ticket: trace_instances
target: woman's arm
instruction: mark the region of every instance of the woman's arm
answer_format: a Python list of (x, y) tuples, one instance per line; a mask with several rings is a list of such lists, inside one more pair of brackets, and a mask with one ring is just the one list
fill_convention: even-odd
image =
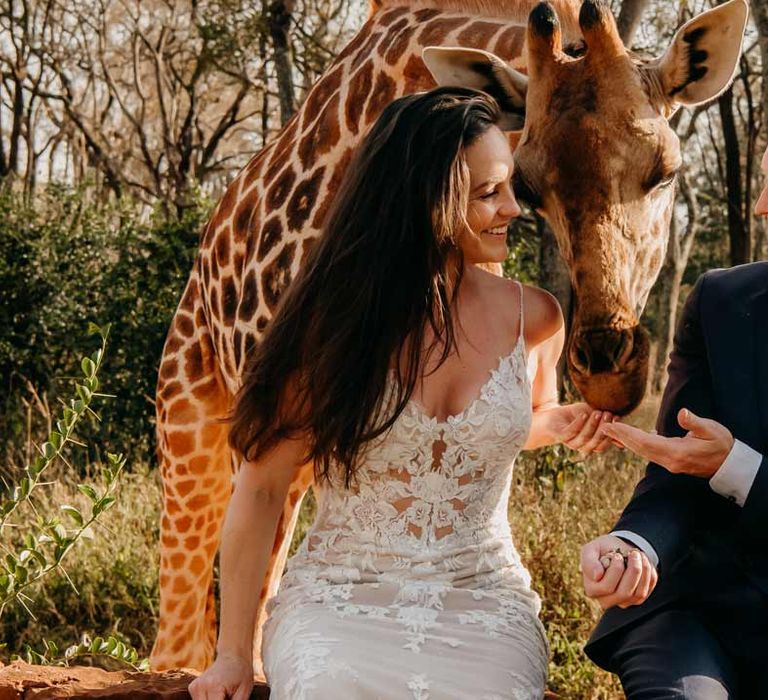
[(258, 595), (267, 570), (278, 522), (284, 506), (289, 487), (299, 469), (306, 446), (303, 440), (283, 440), (268, 454), (254, 463), (244, 462), (238, 474), (223, 526), (220, 550), (221, 597), (221, 623), (217, 651), (221, 653), (237, 653), (251, 658)]
[(231, 697), (249, 691), (242, 697), (248, 697), (253, 681), (252, 657), (254, 632), (259, 595), (269, 562), (275, 535), (289, 487), (301, 466), (307, 449), (306, 441), (299, 439), (288, 439), (281, 442), (256, 462), (243, 462), (239, 471), (223, 525), (220, 548), (221, 610), (216, 662), (189, 687), (193, 698), (218, 698)]
[(526, 345), (529, 349), (529, 363), (536, 368), (532, 386), (532, 406), (533, 414), (531, 428), (523, 449), (533, 449), (559, 443), (565, 444), (584, 453), (604, 450), (610, 441), (600, 435), (599, 429), (601, 422), (611, 420), (611, 413), (593, 410), (585, 403), (559, 405), (557, 378), (557, 365), (565, 343), (565, 325), (561, 309), (556, 299), (546, 291), (536, 288), (526, 287), (525, 299)]

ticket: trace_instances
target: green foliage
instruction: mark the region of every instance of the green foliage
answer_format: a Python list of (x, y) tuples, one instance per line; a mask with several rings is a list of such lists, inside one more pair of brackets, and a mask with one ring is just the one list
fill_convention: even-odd
[(538, 233), (535, 218), (531, 213), (517, 218), (512, 222), (508, 236), (509, 253), (503, 265), (504, 276), (528, 284), (535, 284), (538, 278), (539, 264), (539, 243), (540, 237)]
[[(39, 453), (26, 467), (17, 484), (11, 482), (0, 496), (0, 539), (5, 555), (0, 564), (0, 619), (4, 624), (7, 611), (16, 611), (15, 620), (26, 617), (35, 619), (33, 598), (56, 573), (66, 582), (77, 597), (80, 593), (63, 565), (81, 539), (94, 539), (95, 526), (105, 526), (105, 515), (117, 502), (116, 492), (126, 461), (122, 455), (106, 452), (106, 463), (100, 465), (98, 478), (73, 482), (81, 498), (76, 504), (69, 495), (64, 499), (51, 499), (43, 494), (58, 483), (54, 471), (62, 465), (70, 466), (67, 457), (70, 444), (85, 447), (75, 436), (80, 423), (88, 415), (101, 420), (91, 406), (94, 398), (105, 396), (98, 392), (100, 372), (110, 328), (89, 324), (89, 332), (101, 335), (101, 347), (79, 362), (83, 377), (75, 383), (74, 397), (64, 404), (55, 425), (38, 449)], [(138, 670), (149, 668), (146, 660), (140, 661), (138, 652), (128, 643), (113, 636), (106, 638), (84, 639), (80, 644), (70, 645), (61, 656), (55, 640), (44, 640), (44, 652), (38, 652), (25, 643), (23, 658), (37, 664), (66, 663), (83, 656), (104, 656)], [(71, 470), (61, 472), (72, 478)]]
[(73, 662), (81, 663), (85, 659), (91, 659), (95, 657), (106, 657), (132, 668), (137, 671), (149, 671), (149, 658), (140, 659), (137, 650), (130, 645), (113, 636), (109, 636), (105, 639), (99, 636), (92, 640), (88, 635), (83, 635), (82, 641), (78, 644), (70, 645), (61, 654), (58, 645), (54, 641), (44, 640), (44, 649), (41, 653), (33, 649), (30, 645), (26, 645), (23, 654), (11, 658), (20, 658), (30, 664), (41, 665), (69, 665)]
[[(39, 454), (27, 467), (17, 485), (11, 485), (0, 498), (0, 534), (6, 554), (0, 565), (0, 618), (9, 603), (17, 602), (26, 608), (26, 589), (34, 586), (55, 571), (64, 571), (61, 563), (79, 539), (93, 537), (92, 527), (103, 513), (107, 511), (115, 501), (114, 494), (125, 460), (121, 455), (107, 454), (108, 465), (101, 468), (102, 489), (97, 489), (91, 484), (80, 484), (78, 488), (90, 501), (89, 513), (85, 514), (79, 509), (69, 504), (61, 505), (59, 509), (75, 527), (68, 528), (58, 516), (48, 517), (35, 508), (33, 496), (44, 484), (41, 480), (44, 475), (49, 475), (52, 464), (64, 459), (63, 453), (69, 443), (77, 443), (73, 434), (80, 420), (88, 413), (99, 419), (90, 406), (92, 399), (97, 395), (98, 377), (109, 330), (93, 326), (92, 331), (101, 334), (102, 347), (80, 362), (84, 379), (75, 385), (77, 398), (71, 399), (47, 439), (39, 448)], [(15, 526), (24, 536), (12, 546), (8, 547), (8, 530)], [(20, 522), (10, 523), (11, 515), (23, 518)], [(24, 505), (28, 507), (27, 513), (21, 512)]]
[(548, 449), (522, 453), (515, 468), (515, 482), (509, 504), (509, 516), (514, 540), (523, 561), (531, 574), (533, 589), (541, 596), (542, 606), (540, 615), (550, 645), (549, 688), (565, 700), (617, 700), (623, 697), (616, 677), (602, 671), (586, 657), (583, 648), (599, 618), (600, 608), (584, 596), (579, 564), (580, 549), (589, 540), (610, 530), (641, 474), (645, 464), (614, 449), (603, 455), (593, 455), (584, 460), (576, 470), (568, 471), (564, 488), (557, 490), (546, 485), (542, 489), (541, 470), (552, 451)]
[(106, 359), (101, 377), (108, 392), (120, 398), (105, 409), (101, 427), (92, 420), (80, 430), (90, 449), (79, 458), (81, 464), (102, 458), (98, 444), (91, 439), (98, 433), (104, 442), (131, 445), (133, 460), (149, 461), (154, 449), (154, 393), (159, 361), (167, 331), (192, 266), (200, 224), (208, 210), (202, 201), (180, 221), (168, 221), (158, 217), (143, 222), (138, 209), (122, 203), (119, 207), (92, 203), (85, 190), (73, 190), (51, 185), (29, 205), (12, 192), (0, 192), (0, 298), (0, 387), (3, 394), (0, 427), (6, 462), (23, 463), (29, 443), (46, 428), (45, 408), (24, 408), (32, 402), (30, 387), (36, 387), (43, 407), (53, 404), (61, 392), (65, 370), (73, 364), (86, 331), (85, 318), (97, 318), (102, 325), (112, 324), (113, 353)]
[[(144, 465), (135, 465), (131, 472), (123, 472), (120, 477), (120, 496), (96, 528), (96, 537), (85, 545), (73, 548), (66, 558), (68, 578), (61, 576), (48, 577), (39, 587), (28, 591), (28, 607), (35, 612), (33, 618), (20, 606), (9, 606), (0, 621), (0, 636), (7, 644), (7, 652), (19, 652), (23, 658), (27, 646), (56, 663), (62, 661), (60, 652), (81, 638), (113, 637), (136, 650), (140, 659), (148, 655), (156, 632), (159, 572), (157, 558), (160, 512), (160, 485), (157, 472)], [(59, 504), (68, 503), (85, 512), (91, 500), (77, 489), (79, 481), (66, 473), (43, 494), (37, 507), (40, 512), (55, 512)], [(58, 654), (51, 654), (41, 640), (57, 644)], [(109, 659), (93, 659), (105, 667)]]
[(584, 460), (578, 457), (578, 453), (560, 444), (536, 450), (533, 457), (535, 478), (539, 486), (550, 491), (555, 495), (565, 489), (568, 480), (582, 474), (584, 470)]

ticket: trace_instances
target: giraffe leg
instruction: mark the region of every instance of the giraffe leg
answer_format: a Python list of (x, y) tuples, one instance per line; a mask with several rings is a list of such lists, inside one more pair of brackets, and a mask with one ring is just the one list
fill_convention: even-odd
[(210, 664), (214, 655), (216, 614), (212, 579), (214, 558), (218, 547), (221, 527), (231, 492), (232, 460), (227, 441), (228, 426), (218, 420), (226, 415), (231, 399), (220, 374), (209, 331), (201, 319), (192, 280), (178, 309), (166, 343), (160, 368), (157, 396), (158, 455), (163, 485), (163, 504), (160, 534), (160, 604), (158, 633), (150, 658), (152, 667), (157, 670), (186, 667), (202, 670)]
[[(179, 307), (167, 340), (160, 369), (157, 396), (158, 455), (163, 485), (163, 507), (160, 538), (160, 608), (158, 633), (150, 658), (154, 670), (182, 667), (204, 670), (213, 660), (216, 640), (216, 605), (212, 578), (214, 558), (218, 547), (224, 515), (231, 493), (231, 478), (235, 467), (227, 439), (229, 426), (219, 420), (228, 413), (232, 398), (221, 376), (208, 329), (197, 309), (197, 299), (189, 299), (194, 286), (191, 281)], [(288, 552), (302, 498), (312, 480), (312, 470), (309, 466), (300, 471), (290, 488), (278, 527), (266, 576), (259, 597), (258, 622), (254, 638), (254, 665), (257, 675), (262, 675), (260, 651), (264, 604), (276, 592)], [(192, 317), (197, 323), (193, 337)]]

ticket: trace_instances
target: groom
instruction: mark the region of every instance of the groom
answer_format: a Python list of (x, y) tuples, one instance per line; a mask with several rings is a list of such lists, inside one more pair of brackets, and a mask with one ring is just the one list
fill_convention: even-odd
[[(619, 675), (628, 700), (768, 698), (768, 262), (759, 262), (703, 274), (687, 300), (675, 338), (656, 435), (619, 423), (603, 426), (606, 434), (651, 462), (612, 533), (598, 538), (583, 547), (580, 559), (586, 593), (607, 609), (585, 649), (597, 664)], [(761, 161), (766, 184), (756, 205), (756, 215), (768, 218), (768, 148)]]

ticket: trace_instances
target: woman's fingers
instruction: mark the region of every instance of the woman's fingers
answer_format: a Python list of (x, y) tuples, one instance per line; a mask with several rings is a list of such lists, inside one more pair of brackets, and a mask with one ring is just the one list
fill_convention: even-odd
[(582, 419), (580, 429), (571, 439), (565, 442), (571, 449), (581, 450), (583, 446), (589, 441), (600, 421), (601, 415), (601, 411), (593, 411), (584, 419)]
[(580, 451), (584, 456), (596, 450), (596, 449), (604, 439), (609, 439), (607, 435), (603, 434), (602, 426), (609, 424), (612, 416), (609, 412), (593, 411), (583, 425), (581, 430), (575, 438), (567, 443), (570, 448)]
[(589, 454), (593, 452), (602, 452), (608, 445), (610, 438), (603, 433), (602, 426), (611, 421), (612, 415), (608, 412), (604, 412), (597, 425), (593, 434), (581, 448), (582, 454)]
[(565, 444), (568, 445), (580, 435), (583, 427), (590, 415), (589, 413), (585, 411), (568, 424), (564, 430), (560, 441)]

